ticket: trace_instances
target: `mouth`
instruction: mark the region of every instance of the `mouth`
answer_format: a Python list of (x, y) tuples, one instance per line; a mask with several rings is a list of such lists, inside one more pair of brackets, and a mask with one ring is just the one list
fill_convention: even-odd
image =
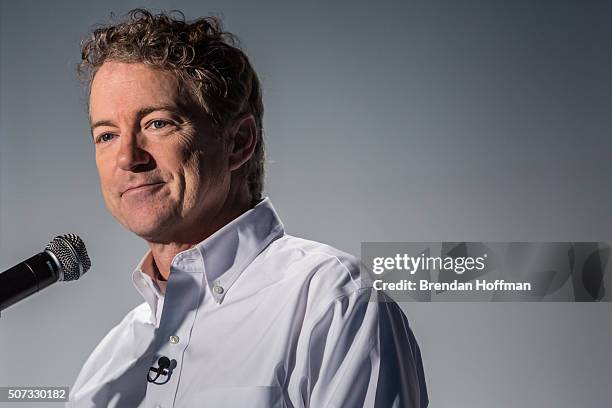
[(152, 190), (166, 183), (162, 182), (156, 182), (154, 183), (148, 183), (135, 186), (131, 187), (128, 188), (121, 193), (120, 196), (123, 196), (127, 194), (132, 194), (146, 192), (150, 190)]

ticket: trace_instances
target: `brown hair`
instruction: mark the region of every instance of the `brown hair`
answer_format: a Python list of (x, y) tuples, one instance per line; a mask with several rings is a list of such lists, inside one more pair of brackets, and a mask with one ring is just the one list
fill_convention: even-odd
[(105, 61), (140, 62), (172, 72), (187, 88), (210, 117), (216, 130), (223, 136), (231, 125), (246, 114), (252, 114), (255, 120), (257, 142), (253, 156), (246, 164), (246, 175), (253, 205), (261, 199), (264, 177), (264, 150), (262, 122), (263, 108), (261, 89), (259, 80), (245, 53), (238, 48), (238, 40), (233, 34), (223, 31), (221, 20), (216, 17), (206, 17), (187, 22), (181, 12), (161, 13), (155, 15), (144, 9), (134, 9), (129, 12), (125, 21), (97, 28), (81, 44), (81, 60), (78, 70), (89, 87), (97, 71)]

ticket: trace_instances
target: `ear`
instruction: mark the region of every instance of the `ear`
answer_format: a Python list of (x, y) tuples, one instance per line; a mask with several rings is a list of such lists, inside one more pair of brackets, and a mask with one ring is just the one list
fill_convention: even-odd
[(230, 137), (229, 166), (231, 171), (237, 170), (251, 158), (254, 152), (257, 142), (257, 134), (255, 120), (252, 114), (248, 114), (240, 119), (231, 129), (230, 134), (226, 136)]

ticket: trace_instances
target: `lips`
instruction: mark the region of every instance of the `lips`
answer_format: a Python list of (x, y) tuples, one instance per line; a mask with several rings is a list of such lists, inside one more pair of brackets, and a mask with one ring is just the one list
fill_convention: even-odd
[(131, 192), (135, 193), (139, 191), (145, 191), (160, 185), (164, 184), (164, 182), (153, 182), (149, 183), (146, 183), (131, 185), (127, 187), (121, 192), (121, 196), (129, 192)]

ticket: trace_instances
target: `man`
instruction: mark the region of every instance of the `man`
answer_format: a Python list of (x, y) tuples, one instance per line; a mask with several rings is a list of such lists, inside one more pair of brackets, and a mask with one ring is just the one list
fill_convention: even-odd
[(133, 10), (126, 21), (96, 30), (83, 44), (81, 69), (87, 76), (90, 88), (89, 113), (102, 192), (108, 209), (122, 225), (148, 242), (150, 249), (133, 273), (133, 284), (145, 300), (108, 333), (85, 363), (71, 391), (69, 406), (124, 407), (426, 407), (427, 397), (418, 346), (401, 311), (394, 302), (377, 302), (372, 289), (359, 276), (358, 260), (329, 246), (287, 235), (269, 198), (262, 198), (264, 152), (262, 134), (263, 107), (258, 79), (245, 54), (235, 46), (231, 35), (222, 31), (217, 19), (205, 18), (190, 22), (165, 14), (154, 15), (145, 10)]

